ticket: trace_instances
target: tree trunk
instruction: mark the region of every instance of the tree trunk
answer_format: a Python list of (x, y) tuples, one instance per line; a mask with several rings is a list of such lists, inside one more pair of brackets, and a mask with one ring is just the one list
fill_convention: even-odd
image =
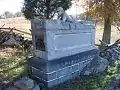
[(111, 22), (109, 14), (108, 17), (104, 18), (104, 30), (103, 34), (102, 41), (108, 44), (110, 44), (111, 36)]
[(52, 0), (46, 0), (46, 7), (47, 5), (46, 9), (47, 7), (46, 14), (46, 19), (51, 19), (49, 18), (50, 16), (50, 1)]

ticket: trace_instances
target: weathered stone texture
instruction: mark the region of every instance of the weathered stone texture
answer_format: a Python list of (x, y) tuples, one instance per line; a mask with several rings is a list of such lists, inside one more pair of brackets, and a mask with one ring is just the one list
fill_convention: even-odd
[[(73, 78), (80, 75), (83, 69), (93, 60), (99, 59), (98, 58), (99, 54), (99, 50), (95, 47), (95, 30), (94, 26), (92, 22), (84, 21), (77, 21), (73, 20), (73, 22), (63, 22), (60, 20), (33, 20), (31, 21), (32, 35), (34, 50), (35, 57), (33, 57), (28, 60), (28, 64), (31, 78), (32, 78), (39, 81), (37, 82), (43, 82), (47, 87), (51, 87), (55, 85), (57, 85), (64, 82), (65, 81)], [(42, 44), (39, 45), (35, 43), (38, 42), (40, 42), (38, 41), (42, 39)], [(43, 44), (44, 44), (44, 50), (40, 48)]]
[(81, 72), (83, 69), (84, 68), (94, 59), (95, 61), (97, 58), (99, 53), (97, 49), (95, 50), (87, 51), (85, 52), (70, 56), (58, 59), (57, 59), (50, 61), (46, 61), (39, 58), (30, 58), (28, 61), (29, 66), (32, 72), (31, 71), (31, 76), (34, 76), (32, 77), (39, 79), (37, 80), (42, 81), (47, 85), (45, 86), (51, 87), (51, 86), (59, 84), (65, 81), (73, 78), (74, 77), (79, 76)]

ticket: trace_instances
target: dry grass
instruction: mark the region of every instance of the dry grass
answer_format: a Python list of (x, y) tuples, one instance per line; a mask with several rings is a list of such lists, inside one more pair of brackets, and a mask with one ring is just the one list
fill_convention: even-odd
[[(32, 28), (31, 27), (30, 21), (27, 20), (23, 17), (18, 17), (16, 18), (12, 18), (4, 19), (0, 19), (0, 27), (5, 24), (4, 28), (9, 28), (9, 27), (13, 28), (14, 27), (19, 30), (21, 31), (21, 32), (14, 30), (13, 31), (13, 32), (18, 33), (19, 33), (26, 38), (30, 39), (29, 38), (31, 39), (31, 35), (28, 35), (31, 34), (30, 30), (28, 30)], [(22, 33), (23, 32), (30, 33), (28, 34)]]
[[(96, 29), (96, 33), (95, 40), (96, 44), (100, 44), (99, 40), (102, 40), (103, 30), (103, 26), (97, 26)], [(112, 26), (111, 39), (111, 43), (113, 43), (118, 39), (120, 39), (120, 33), (116, 28)]]

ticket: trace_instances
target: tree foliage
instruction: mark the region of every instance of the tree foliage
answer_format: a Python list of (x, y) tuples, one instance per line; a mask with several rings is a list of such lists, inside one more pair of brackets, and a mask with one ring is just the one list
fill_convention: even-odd
[(1, 17), (4, 18), (13, 18), (14, 17), (13, 13), (12, 13), (8, 11), (7, 11), (3, 13)]
[(87, 6), (87, 10), (86, 14), (91, 17), (103, 20), (104, 22), (104, 27), (103, 38), (102, 40), (107, 43), (110, 43), (111, 33), (111, 26), (113, 23), (116, 24), (119, 22), (120, 22), (120, 0), (86, 0)]
[(73, 0), (24, 0), (24, 5), (22, 10), (24, 14), (27, 19), (32, 19), (37, 18), (42, 19), (46, 18), (49, 19), (53, 17), (57, 8), (59, 7), (63, 7), (64, 10), (68, 9), (71, 5), (71, 1)]
[(23, 15), (23, 13), (21, 12), (17, 12), (13, 15), (16, 17), (22, 17)]
[(13, 18), (18, 17), (22, 17), (23, 15), (24, 14), (20, 11), (19, 11), (14, 14), (8, 11), (5, 11), (4, 13), (0, 15), (0, 19)]
[(88, 6), (88, 10), (89, 9), (87, 13), (89, 16), (93, 17), (97, 16), (95, 17), (103, 19), (108, 17), (108, 15), (111, 19), (111, 21), (114, 21), (116, 17), (118, 17), (120, 14), (120, 0), (89, 0), (89, 2), (87, 2)]

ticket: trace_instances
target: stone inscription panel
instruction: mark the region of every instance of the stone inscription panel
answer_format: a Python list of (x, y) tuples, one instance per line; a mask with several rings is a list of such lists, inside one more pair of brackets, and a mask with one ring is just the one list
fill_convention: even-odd
[(80, 33), (76, 34), (67, 34), (55, 35), (54, 38), (54, 42), (55, 48), (56, 50), (60, 49), (64, 49), (67, 48), (65, 49), (80, 47), (88, 45), (90, 45), (92, 41), (91, 33)]

